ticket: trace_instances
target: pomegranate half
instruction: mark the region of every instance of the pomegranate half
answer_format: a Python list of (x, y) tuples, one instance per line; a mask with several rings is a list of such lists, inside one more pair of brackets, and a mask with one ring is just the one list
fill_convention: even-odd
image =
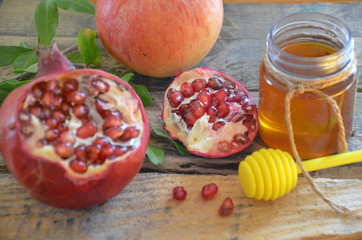
[(25, 187), (32, 197), (43, 203), (62, 208), (86, 208), (103, 203), (120, 192), (138, 172), (144, 160), (149, 136), (149, 127), (146, 115), (141, 101), (130, 85), (117, 77), (99, 70), (86, 69), (74, 70), (69, 70), (70, 64), (55, 46), (54, 49), (43, 52), (39, 60), (40, 71), (37, 79), (13, 91), (5, 100), (0, 110), (0, 151), (9, 170), (21, 185)]
[(124, 65), (133, 70), (144, 75), (155, 77), (166, 77), (173, 76), (179, 71), (191, 68), (205, 57), (211, 49), (216, 41), (220, 33), (223, 21), (223, 5), (222, 0), (194, 0), (190, 1), (170, 0), (98, 0), (96, 7), (96, 28), (101, 41), (108, 53)]
[(248, 91), (237, 81), (226, 74), (216, 70), (200, 67), (192, 70), (180, 72), (166, 91), (164, 96), (162, 117), (165, 123), (164, 128), (172, 138), (181, 141), (190, 152), (199, 155), (212, 158), (216, 158), (225, 157), (241, 151), (251, 144), (257, 133), (259, 126), (257, 112), (257, 108)]

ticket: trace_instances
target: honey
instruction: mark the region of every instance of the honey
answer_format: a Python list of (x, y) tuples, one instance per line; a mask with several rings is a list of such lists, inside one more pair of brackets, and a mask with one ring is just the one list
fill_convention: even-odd
[[(353, 63), (353, 56), (341, 57), (342, 51), (345, 47), (331, 44), (311, 38), (306, 41), (304, 37), (302, 41), (296, 41), (279, 43), (278, 47), (271, 49), (271, 44), (277, 44), (274, 38), (269, 47), (268, 58), (271, 64), (287, 77), (304, 81), (327, 80), (332, 75), (343, 77), (338, 83), (319, 90), (336, 101), (341, 112), (346, 138), (350, 137), (352, 132), (356, 89), (357, 85), (357, 71)], [(295, 144), (300, 157), (304, 159), (308, 159), (333, 154), (339, 152), (338, 139), (339, 126), (335, 114), (326, 99), (312, 92), (302, 91), (294, 96), (290, 101), (290, 115), (293, 131)], [(259, 132), (262, 139), (269, 147), (280, 149), (291, 152), (291, 146), (285, 118), (286, 116), (285, 99), (291, 88), (277, 78), (275, 74), (268, 71), (263, 60), (260, 67), (260, 85), (259, 116), (260, 128)], [(344, 71), (348, 73), (338, 75)]]

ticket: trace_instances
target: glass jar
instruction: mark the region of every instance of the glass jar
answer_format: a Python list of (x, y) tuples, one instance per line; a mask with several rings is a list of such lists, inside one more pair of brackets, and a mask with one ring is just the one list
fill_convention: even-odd
[[(260, 66), (259, 118), (260, 124), (260, 135), (263, 141), (269, 146), (291, 152), (291, 143), (288, 131), (286, 118), (289, 114), (290, 120), (293, 130), (295, 144), (300, 157), (304, 159), (308, 159), (333, 154), (339, 152), (339, 125), (337, 115), (328, 101), (328, 96), (337, 104), (342, 118), (346, 141), (352, 133), (356, 91), (357, 85), (357, 71), (354, 54), (354, 42), (349, 29), (344, 23), (331, 16), (319, 13), (301, 13), (288, 16), (275, 23), (267, 37), (265, 56)], [(297, 92), (289, 99), (290, 105), (290, 112), (286, 107), (286, 98), (292, 90)]]

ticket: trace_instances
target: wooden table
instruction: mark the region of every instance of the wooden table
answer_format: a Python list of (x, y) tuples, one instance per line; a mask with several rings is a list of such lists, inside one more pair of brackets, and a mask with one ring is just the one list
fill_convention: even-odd
[[(230, 239), (362, 239), (362, 218), (344, 217), (337, 214), (314, 193), (304, 177), (300, 176), (297, 187), (288, 195), (276, 201), (265, 202), (246, 198), (239, 186), (237, 171), (238, 164), (245, 156), (266, 145), (258, 138), (242, 153), (223, 159), (207, 159), (191, 155), (182, 157), (168, 140), (151, 134), (151, 143), (163, 148), (167, 154), (164, 164), (154, 165), (146, 159), (141, 172), (122, 193), (108, 201), (105, 205), (79, 211), (58, 209), (43, 205), (31, 199), (8, 172), (2, 159), (0, 157), (0, 239), (83, 239)], [(274, 21), (291, 13), (312, 11), (330, 14), (346, 22), (355, 38), (357, 59), (362, 63), (362, 3), (358, 2), (344, 3), (268, 4), (245, 4), (225, 3), (225, 15), (224, 24), (220, 37), (211, 52), (199, 65), (224, 71), (242, 83), (252, 94), (255, 100), (258, 101), (258, 67), (263, 54), (266, 35)], [(350, 208), (362, 208), (362, 163), (356, 164), (318, 171), (313, 174), (317, 183), (330, 198)], [(21, 42), (36, 44), (36, 33), (33, 21), (34, 9), (40, 0), (4, 0), (0, 6), (0, 45), (17, 45)], [(61, 11), (56, 40), (61, 50), (72, 45), (79, 30), (83, 28), (95, 28), (93, 16)], [(154, 103), (146, 109), (151, 123), (158, 128), (163, 128), (160, 119), (162, 94), (172, 79), (164, 80), (137, 76), (136, 82), (147, 86), (151, 93)], [(349, 150), (362, 149), (362, 82), (360, 76), (357, 97), (354, 132), (349, 142)], [(219, 194), (210, 202), (203, 202), (199, 193), (202, 185), (215, 181), (219, 187)], [(225, 197), (232, 197), (236, 206), (235, 213), (227, 218), (218, 216), (217, 209)], [(171, 200), (171, 189), (177, 185), (183, 185), (188, 191), (188, 199), (182, 203)], [(103, 60), (102, 68), (127, 73), (127, 69), (106, 55)], [(0, 70), (0, 81), (12, 77), (11, 68), (3, 66)]]

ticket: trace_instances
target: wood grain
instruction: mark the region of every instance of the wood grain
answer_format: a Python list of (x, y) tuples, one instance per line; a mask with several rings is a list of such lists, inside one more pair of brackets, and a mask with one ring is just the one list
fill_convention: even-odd
[[(0, 239), (34, 239), (41, 240), (50, 239), (104, 239), (150, 240), (167, 239), (243, 239), (247, 240), (256, 239), (274, 240), (295, 239), (327, 235), (340, 236), (354, 234), (362, 235), (362, 218), (348, 218), (339, 216), (315, 195), (304, 178), (300, 178), (297, 187), (284, 197), (275, 201), (266, 202), (246, 198), (240, 189), (237, 176), (207, 175), (206, 176), (147, 173), (138, 175), (134, 181), (119, 195), (108, 201), (105, 205), (85, 210), (71, 210), (55, 209), (39, 203), (29, 198), (25, 192), (17, 185), (11, 176), (4, 174), (0, 182)], [(334, 180), (321, 178), (316, 180), (332, 199), (343, 204), (352, 209), (362, 206), (362, 180)], [(219, 187), (219, 191), (215, 198), (206, 202), (200, 196), (200, 190), (202, 186), (214, 181)], [(231, 197), (236, 207), (233, 215), (228, 217), (220, 217), (217, 212), (221, 202), (227, 197)], [(180, 202), (171, 199), (171, 190), (177, 185), (183, 185), (188, 192), (187, 200)]]

